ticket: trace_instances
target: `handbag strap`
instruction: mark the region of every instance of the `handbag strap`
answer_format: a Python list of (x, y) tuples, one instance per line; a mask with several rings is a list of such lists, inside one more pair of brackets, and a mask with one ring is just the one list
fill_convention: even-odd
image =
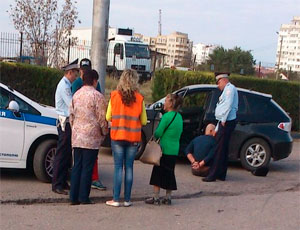
[[(165, 132), (169, 127), (174, 120), (177, 114), (177, 112), (176, 112), (173, 118), (166, 128), (164, 130), (161, 137), (156, 140), (157, 143), (159, 143), (161, 138), (164, 134)], [(151, 135), (153, 136), (149, 139), (149, 141), (154, 140), (154, 134)], [(153, 130), (152, 132), (153, 133)]]
[(173, 118), (166, 128), (164, 130), (161, 137), (163, 136), (165, 132), (169, 127), (174, 120), (177, 114), (177, 112), (176, 112)]

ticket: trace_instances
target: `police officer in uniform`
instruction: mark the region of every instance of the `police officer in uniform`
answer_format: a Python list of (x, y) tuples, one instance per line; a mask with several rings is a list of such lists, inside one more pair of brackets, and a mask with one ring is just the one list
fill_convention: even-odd
[(238, 94), (237, 90), (235, 86), (229, 82), (229, 73), (215, 73), (216, 80), (218, 87), (222, 92), (222, 93), (216, 106), (215, 112), (215, 116), (218, 122), (216, 129), (217, 133), (216, 138), (217, 142), (217, 146), (212, 166), (210, 168), (208, 176), (202, 179), (203, 181), (207, 182), (211, 182), (217, 179), (225, 182), (227, 171), (228, 157), (229, 143), (231, 135), (235, 128), (236, 124), (236, 115), (238, 108)]
[(72, 158), (71, 135), (71, 128), (69, 122), (69, 108), (72, 98), (71, 85), (73, 81), (77, 78), (78, 74), (78, 58), (75, 61), (63, 67), (64, 73), (64, 77), (60, 81), (57, 86), (55, 96), (55, 103), (56, 111), (58, 115), (58, 142), (57, 149), (54, 161), (53, 170), (52, 187), (52, 191), (59, 194), (68, 195), (67, 190), (71, 187), (67, 184), (68, 170), (70, 166)]

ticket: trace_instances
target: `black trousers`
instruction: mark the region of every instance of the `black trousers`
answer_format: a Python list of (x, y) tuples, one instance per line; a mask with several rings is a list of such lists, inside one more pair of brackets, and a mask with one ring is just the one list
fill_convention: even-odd
[(231, 135), (235, 128), (236, 124), (236, 120), (231, 120), (233, 121), (226, 121), (225, 126), (222, 126), (220, 122), (219, 126), (219, 130), (218, 130), (216, 138), (217, 142), (217, 146), (216, 150), (211, 167), (210, 168), (209, 173), (207, 177), (211, 179), (218, 179), (225, 180), (226, 178), (228, 165), (228, 161), (229, 143)]
[(72, 161), (72, 157), (71, 136), (71, 128), (69, 123), (67, 123), (65, 129), (65, 131), (63, 132), (60, 125), (58, 127), (58, 141), (56, 153), (54, 160), (53, 171), (52, 185), (52, 189), (64, 189), (67, 183), (68, 174), (68, 170), (71, 166)]
[(70, 200), (73, 202), (88, 202), (91, 188), (92, 178), (93, 167), (94, 167), (97, 157), (98, 153), (98, 149), (97, 149), (74, 148), (74, 165), (72, 169), (71, 179)]

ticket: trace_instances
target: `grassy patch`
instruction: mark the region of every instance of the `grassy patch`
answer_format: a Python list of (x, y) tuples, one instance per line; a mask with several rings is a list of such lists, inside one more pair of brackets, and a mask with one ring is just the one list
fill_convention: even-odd
[[(152, 94), (151, 85), (151, 81), (148, 81), (144, 83), (139, 85), (139, 88), (140, 92), (144, 97), (145, 104), (148, 104), (152, 103)], [(110, 97), (110, 92), (116, 89), (117, 85), (119, 80), (118, 79), (114, 79), (109, 77), (106, 77), (105, 88), (105, 97), (108, 101)]]

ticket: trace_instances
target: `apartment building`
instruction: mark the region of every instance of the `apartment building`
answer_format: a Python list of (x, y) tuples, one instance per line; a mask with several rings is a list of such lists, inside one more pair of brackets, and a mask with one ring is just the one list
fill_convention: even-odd
[(292, 71), (300, 72), (300, 16), (294, 16), (293, 19), (290, 24), (282, 24), (280, 28), (278, 39), (276, 58), (276, 68), (279, 69), (291, 70)]
[(173, 66), (179, 66), (192, 50), (192, 43), (188, 38), (188, 34), (179, 32), (174, 32), (168, 35), (158, 35), (157, 37), (153, 37), (145, 36), (141, 34), (135, 34), (136, 37), (138, 37), (148, 44), (151, 50), (156, 51), (165, 55), (164, 61), (165, 65), (170, 67)]
[(197, 43), (199, 44), (194, 45), (192, 49), (193, 57), (196, 57), (195, 62), (197, 65), (205, 63), (209, 58), (209, 55), (213, 53), (214, 49), (215, 49), (219, 46), (215, 45), (209, 45), (201, 43)]

